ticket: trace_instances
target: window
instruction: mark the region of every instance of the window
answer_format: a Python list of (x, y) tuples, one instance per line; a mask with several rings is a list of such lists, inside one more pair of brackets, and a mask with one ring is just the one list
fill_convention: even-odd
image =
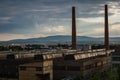
[(86, 69), (91, 69), (92, 67), (91, 63), (90, 65), (86, 65), (85, 68)]
[(37, 60), (43, 60), (43, 56), (39, 54), (37, 55), (35, 55), (34, 59)]
[(53, 69), (56, 70), (65, 70), (65, 66), (54, 66)]
[(50, 74), (36, 74), (37, 79), (35, 80), (50, 80)]
[(97, 66), (101, 66), (103, 64), (101, 62), (97, 62)]
[(85, 68), (86, 69), (90, 69), (95, 67), (95, 64), (88, 64), (90, 65), (86, 65)]
[(36, 67), (36, 71), (42, 71), (42, 67)]
[(67, 70), (72, 71), (79, 71), (80, 70), (80, 66), (69, 66), (68, 65)]
[(120, 57), (113, 57), (112, 60), (115, 61), (120, 61)]
[(24, 70), (25, 72), (26, 68), (25, 66), (21, 66), (20, 69), (20, 70)]
[(103, 60), (103, 64), (106, 64), (107, 63), (106, 59), (104, 62)]
[(16, 76), (18, 76), (18, 72), (16, 72)]
[(37, 74), (35, 75), (39, 78), (43, 78), (43, 74)]

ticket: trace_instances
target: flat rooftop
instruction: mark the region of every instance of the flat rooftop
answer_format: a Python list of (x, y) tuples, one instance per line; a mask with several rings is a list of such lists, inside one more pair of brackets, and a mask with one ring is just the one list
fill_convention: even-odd
[(10, 58), (11, 57), (15, 59), (28, 58), (35, 57), (35, 55), (41, 55), (42, 56), (44, 60), (49, 59), (57, 58), (61, 57), (70, 56), (68, 55), (72, 56), (71, 55), (73, 56), (75, 60), (88, 58), (97, 56), (104, 55), (108, 54), (108, 55), (112, 52), (114, 52), (114, 50), (107, 50), (107, 51), (104, 49), (89, 50), (85, 51), (75, 50), (61, 49), (63, 50), (54, 50), (41, 52), (39, 51), (40, 52), (36, 51), (18, 51), (14, 52), (10, 51), (1, 51), (0, 54), (0, 59), (7, 59), (9, 57)]

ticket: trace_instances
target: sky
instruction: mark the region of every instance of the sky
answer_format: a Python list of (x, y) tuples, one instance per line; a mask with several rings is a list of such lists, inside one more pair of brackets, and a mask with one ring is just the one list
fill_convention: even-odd
[(76, 20), (77, 36), (82, 36), (99, 37), (103, 37), (104, 35), (104, 5), (106, 4), (108, 5), (109, 19), (109, 26), (110, 36), (113, 37), (120, 37), (120, 0), (0, 0), (0, 41), (5, 41), (15, 39), (19, 39), (34, 38), (50, 36), (59, 35), (71, 35), (71, 22), (72, 10), (72, 6), (75, 6), (76, 8)]

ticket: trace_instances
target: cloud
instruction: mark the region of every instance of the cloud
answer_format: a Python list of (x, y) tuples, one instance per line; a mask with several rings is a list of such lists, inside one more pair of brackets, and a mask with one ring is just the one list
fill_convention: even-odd
[(119, 1), (117, 2), (109, 2), (107, 3), (109, 8), (109, 11), (114, 13), (117, 14), (120, 10), (119, 5), (120, 7), (120, 2)]
[(13, 17), (0, 17), (0, 20), (9, 20)]
[(120, 22), (115, 22), (111, 24), (109, 25), (120, 25)]
[(26, 35), (32, 38), (36, 38), (49, 36), (51, 35), (47, 34), (49, 35), (43, 34), (39, 34), (35, 33), (37, 34), (28, 35), (28, 34)]
[(10, 17), (7, 16), (5, 17), (0, 17), (0, 24), (4, 24), (11, 23), (11, 21), (13, 17), (9, 16)]
[[(0, 0), (0, 33), (3, 34), (7, 33), (8, 34), (13, 34), (24, 35), (23, 37), (26, 37), (25, 35), (31, 35), (32, 37), (54, 35), (58, 34), (62, 35), (66, 34), (70, 35), (71, 33), (71, 10), (72, 6), (75, 6), (76, 8), (77, 26), (77, 31), (80, 32), (79, 35), (93, 36), (98, 34), (99, 35), (103, 35), (101, 27), (105, 26), (104, 25), (104, 4), (108, 4), (109, 10), (109, 20), (110, 26), (112, 26), (119, 25), (120, 17), (120, 4), (119, 0), (83, 0), (50, 0), (12, 0), (14, 1), (6, 0)], [(94, 34), (93, 29), (96, 33), (97, 31), (97, 34)], [(113, 29), (114, 35), (115, 33), (115, 29)], [(22, 37), (18, 37), (18, 38), (22, 38)], [(117, 32), (116, 36), (118, 34)]]
[(92, 18), (79, 18), (78, 20), (88, 23), (103, 23), (104, 18), (100, 17), (94, 17)]
[(94, 33), (99, 34), (103, 33), (104, 32), (104, 28), (94, 28), (93, 31)]
[(0, 34), (0, 37), (2, 37), (0, 40), (1, 41), (6, 41), (16, 39), (22, 39), (35, 38), (48, 36), (50, 35), (38, 34), (14, 34), (2, 33), (4, 34)]
[(120, 37), (120, 23), (119, 25), (117, 24), (115, 25), (114, 25), (110, 28), (111, 36), (116, 36)]
[[(109, 26), (109, 33), (110, 37), (119, 37), (120, 35), (120, 25), (116, 24), (116, 25)], [(103, 38), (104, 34), (104, 27), (98, 27), (100, 28), (95, 28), (92, 30), (93, 31), (88, 34), (90, 35), (100, 37), (102, 36)]]
[(33, 9), (31, 10), (24, 10), (27, 12), (47, 12), (52, 10), (43, 10)]
[(45, 9), (32, 9), (24, 10), (24, 12), (53, 12), (54, 10), (54, 12), (58, 11), (58, 9), (54, 9), (53, 7), (53, 9), (49, 8)]
[(31, 38), (22, 34), (13, 34), (3, 33), (5, 34), (0, 34), (0, 37), (2, 37), (0, 40), (1, 41), (5, 41), (15, 39), (22, 39)]
[[(64, 26), (45, 26), (47, 27), (43, 27), (40, 31), (42, 31), (42, 33), (49, 34), (54, 34), (55, 35), (60, 34), (64, 34), (65, 32), (66, 31)], [(39, 29), (39, 28), (38, 27), (38, 29)]]

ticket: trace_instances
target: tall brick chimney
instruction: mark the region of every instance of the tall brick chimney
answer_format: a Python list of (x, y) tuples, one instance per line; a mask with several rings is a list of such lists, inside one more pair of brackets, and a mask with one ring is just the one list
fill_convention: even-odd
[(72, 7), (72, 49), (76, 49), (76, 20), (75, 11), (75, 7)]
[(108, 21), (108, 7), (109, 6), (105, 5), (105, 34), (104, 35), (105, 39), (104, 43), (106, 51), (107, 50), (109, 50), (109, 34)]

